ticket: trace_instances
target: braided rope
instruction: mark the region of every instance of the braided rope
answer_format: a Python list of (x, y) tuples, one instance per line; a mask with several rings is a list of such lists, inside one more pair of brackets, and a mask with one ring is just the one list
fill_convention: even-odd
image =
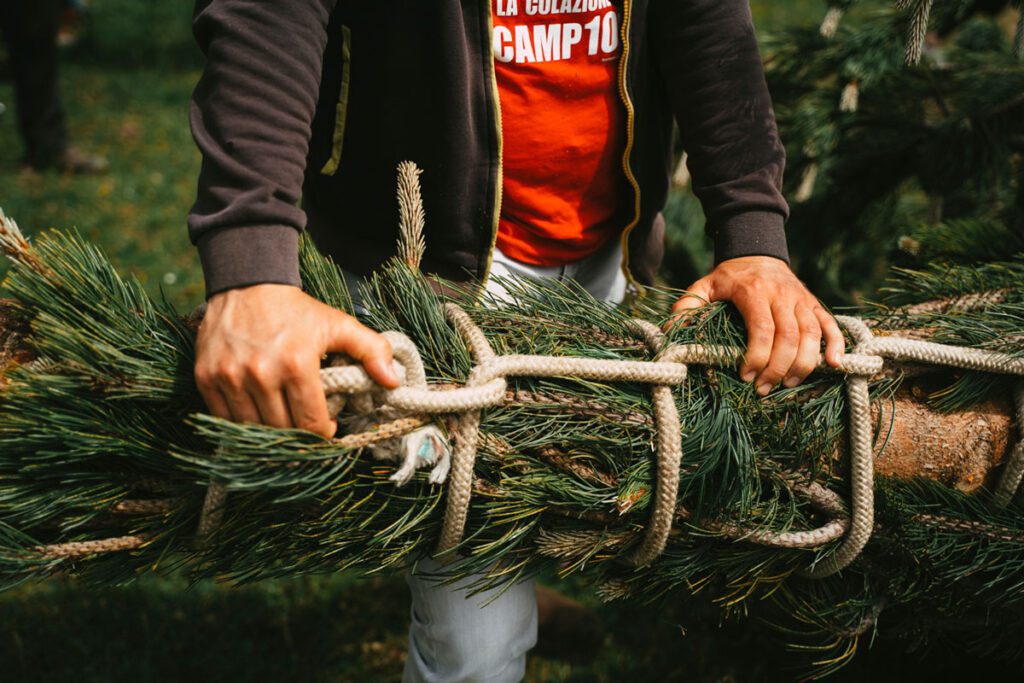
[(141, 536), (130, 535), (126, 536), (90, 541), (61, 543), (38, 547), (36, 551), (42, 559), (65, 559), (81, 557), (96, 554), (116, 552), (138, 548), (147, 540)]
[[(508, 377), (568, 377), (587, 380), (651, 383), (656, 434), (657, 488), (644, 540), (626, 559), (639, 567), (650, 563), (663, 551), (676, 513), (681, 459), (681, 428), (670, 388), (685, 381), (689, 364), (724, 366), (734, 364), (742, 355), (742, 349), (694, 344), (666, 346), (662, 332), (648, 321), (632, 320), (629, 331), (644, 342), (656, 356), (654, 362), (525, 355), (496, 356), (483, 333), (461, 308), (448, 302), (443, 311), (470, 351), (475, 363), (464, 387), (437, 391), (422, 384), (381, 392), (384, 405), (425, 414), (458, 413), (460, 417), (454, 431), (455, 445), (446, 509), (437, 551), (440, 556), (452, 552), (463, 539), (473, 485), (473, 468), (479, 435), (481, 409), (505, 404)], [(883, 370), (885, 359), (919, 362), (1003, 374), (1024, 375), (1024, 359), (1007, 354), (895, 337), (876, 337), (863, 321), (849, 316), (836, 316), (856, 345), (835, 370), (847, 374), (851, 468), (851, 516), (837, 515), (818, 529), (794, 532), (750, 531), (744, 537), (752, 542), (788, 548), (817, 547), (847, 534), (835, 552), (805, 572), (808, 577), (822, 578), (845, 568), (858, 556), (870, 538), (874, 523), (874, 459), (870, 413), (869, 379)], [(373, 385), (359, 366), (325, 369), (326, 385), (356, 390)], [(1017, 480), (1024, 477), (1024, 453), (1014, 460)], [(817, 368), (831, 370), (820, 357)]]
[[(475, 363), (463, 387), (428, 387), (423, 363), (413, 342), (399, 332), (383, 332), (392, 346), (396, 370), (403, 382), (398, 389), (382, 390), (358, 364), (330, 367), (320, 370), (325, 393), (336, 407), (347, 398), (358, 412), (369, 412), (376, 398), (381, 406), (411, 414), (332, 441), (344, 447), (359, 448), (411, 432), (427, 423), (431, 414), (458, 413), (446, 506), (437, 552), (440, 557), (453, 552), (463, 539), (473, 486), (474, 468), (482, 409), (503, 405), (512, 395), (508, 391), (508, 377), (564, 377), (586, 380), (651, 383), (657, 467), (656, 488), (651, 514), (642, 543), (624, 559), (637, 566), (647, 566), (664, 551), (674, 520), (681, 515), (678, 505), (679, 470), (682, 461), (681, 426), (671, 388), (685, 382), (689, 364), (721, 367), (734, 365), (743, 354), (740, 348), (694, 344), (668, 344), (660, 329), (646, 320), (630, 320), (629, 332), (644, 343), (654, 356), (653, 362), (553, 356), (495, 354), (482, 330), (453, 302), (444, 305), (445, 316), (464, 341)], [(834, 574), (855, 560), (869, 540), (874, 526), (874, 459), (870, 413), (869, 379), (883, 371), (885, 359), (916, 362), (1000, 374), (1024, 376), (1024, 358), (1002, 353), (897, 337), (877, 337), (862, 320), (848, 316), (835, 317), (856, 344), (837, 369), (829, 367), (820, 356), (817, 369), (847, 374), (851, 471), (851, 515), (836, 495), (823, 487), (804, 486), (801, 490), (813, 505), (834, 517), (817, 529), (793, 532), (747, 531), (726, 523), (712, 523), (709, 529), (762, 545), (790, 548), (817, 548), (846, 534), (834, 552), (803, 572), (806, 577), (821, 578)], [(1024, 381), (1015, 390), (1019, 440), (1007, 462), (993, 500), (999, 505), (1008, 505), (1024, 476)], [(42, 546), (38, 551), (44, 558), (63, 558), (138, 548), (145, 540), (140, 536)], [(197, 536), (202, 541), (218, 527), (228, 492), (222, 483), (211, 480), (202, 508)]]
[(1018, 441), (1010, 455), (1004, 469), (1003, 476), (997, 486), (994, 496), (994, 503), (1000, 507), (1006, 507), (1012, 500), (1024, 476), (1024, 382), (1020, 382), (1015, 388), (1014, 395)]

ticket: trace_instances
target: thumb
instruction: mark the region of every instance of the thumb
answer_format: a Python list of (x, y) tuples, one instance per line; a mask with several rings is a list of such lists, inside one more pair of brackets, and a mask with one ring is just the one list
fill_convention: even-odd
[(400, 382), (393, 366), (392, 350), (389, 342), (380, 334), (360, 323), (353, 316), (331, 309), (325, 353), (344, 353), (363, 365), (366, 371), (374, 381), (387, 388), (397, 388)]
[(685, 324), (686, 320), (698, 309), (706, 305), (712, 301), (712, 290), (709, 278), (705, 277), (697, 281), (687, 288), (686, 293), (673, 304), (671, 316), (666, 326)]

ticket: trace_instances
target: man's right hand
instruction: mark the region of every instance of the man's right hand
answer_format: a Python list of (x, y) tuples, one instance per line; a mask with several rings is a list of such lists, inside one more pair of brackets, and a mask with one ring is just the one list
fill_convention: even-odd
[(325, 395), (319, 377), (320, 361), (326, 353), (343, 353), (360, 362), (375, 381), (388, 388), (396, 388), (399, 382), (392, 365), (392, 349), (384, 337), (360, 323), (353, 317), (317, 301), (293, 285), (261, 284), (218, 293), (209, 299), (205, 315), (197, 335), (195, 376), (198, 388), (212, 414), (232, 421), (261, 423), (276, 427), (297, 427), (318, 433), (328, 438), (334, 435), (336, 424), (328, 414)]

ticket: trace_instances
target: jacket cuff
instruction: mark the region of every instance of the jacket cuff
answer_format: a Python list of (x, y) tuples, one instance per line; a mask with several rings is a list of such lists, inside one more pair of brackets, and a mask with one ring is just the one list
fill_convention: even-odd
[(715, 232), (715, 264), (737, 257), (758, 255), (774, 257), (790, 263), (784, 225), (785, 219), (781, 214), (764, 211), (753, 211), (735, 215), (726, 220)]
[(207, 298), (225, 290), (258, 284), (274, 283), (301, 286), (298, 249), (299, 232), (292, 227), (277, 225), (222, 228), (202, 236), (197, 244), (205, 278)]

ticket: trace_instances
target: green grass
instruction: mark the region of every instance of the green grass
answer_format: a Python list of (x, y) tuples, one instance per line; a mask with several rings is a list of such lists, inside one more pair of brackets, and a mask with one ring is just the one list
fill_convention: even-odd
[(404, 639), (397, 628), (405, 614), (403, 586), (383, 580), (359, 582), (352, 578), (340, 577), (331, 580), (313, 579), (274, 582), (232, 591), (207, 582), (190, 587), (181, 579), (143, 580), (119, 589), (86, 590), (65, 581), (54, 580), (24, 588), (0, 601), (0, 650), (5, 665), (0, 679), (27, 682), (201, 681), (395, 681), (400, 670)]
[[(204, 582), (190, 588), (180, 579), (147, 579), (119, 589), (86, 590), (65, 581), (51, 580), (0, 598), (0, 654), (8, 680), (45, 683), (73, 681), (80, 683), (183, 681), (249, 682), (267, 681), (315, 683), (331, 681), (397, 681), (403, 665), (407, 608), (404, 582), (396, 579), (359, 580), (349, 576), (274, 581), (232, 590)], [(627, 609), (607, 615), (621, 642), (610, 640), (593, 663), (574, 665), (531, 657), (529, 681), (620, 681), (630, 677), (648, 680), (654, 675), (676, 680), (706, 654), (694, 651), (694, 657), (680, 658), (678, 648), (652, 648), (651, 636), (660, 636), (660, 645), (679, 638), (680, 629), (650, 611)], [(701, 662), (696, 680), (717, 680), (740, 667), (720, 657), (713, 665), (722, 676), (706, 677), (709, 662)]]
[[(139, 70), (111, 70), (69, 65), (63, 72), (63, 90), (73, 143), (109, 158), (112, 172), (102, 176), (70, 176), (54, 172), (26, 173), (19, 169), (22, 148), (11, 108), (0, 120), (0, 206), (30, 234), (50, 227), (75, 228), (102, 246), (118, 267), (137, 276), (155, 296), (162, 290), (179, 308), (197, 304), (202, 298), (202, 277), (194, 251), (187, 239), (186, 216), (194, 197), (200, 158), (188, 129), (187, 100), (199, 73), (193, 71)], [(12, 106), (11, 86), (0, 83), (0, 101)]]
[(750, 3), (756, 26), (759, 31), (768, 30), (776, 30), (783, 27), (808, 23), (819, 23), (825, 14), (825, 2), (821, 0), (753, 0)]

